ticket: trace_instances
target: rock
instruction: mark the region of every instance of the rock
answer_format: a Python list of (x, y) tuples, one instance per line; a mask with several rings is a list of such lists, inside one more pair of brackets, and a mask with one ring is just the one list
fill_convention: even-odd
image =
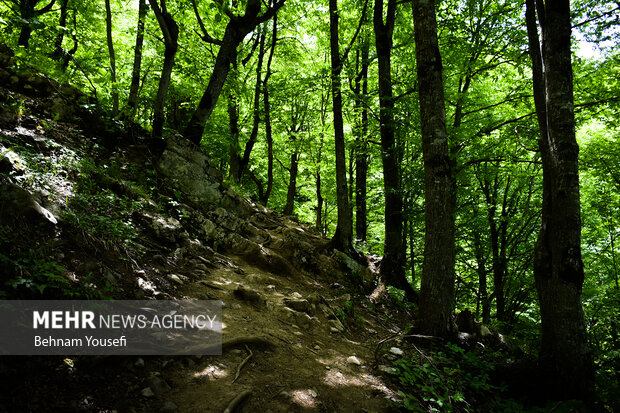
[(145, 362), (144, 359), (140, 358), (139, 358), (134, 362), (134, 366), (139, 367), (141, 368), (145, 366)]
[(396, 368), (383, 365), (379, 365), (378, 369), (383, 372), (385, 373), (392, 374), (397, 374), (398, 370)]
[(284, 305), (296, 311), (309, 313), (310, 311), (311, 313), (311, 306), (308, 300), (302, 299), (297, 299), (285, 298), (283, 302), (284, 302)]
[(155, 237), (160, 241), (170, 245), (179, 243), (189, 235), (186, 232), (179, 221), (171, 217), (167, 217), (151, 212), (141, 211), (134, 213), (134, 216), (137, 220), (144, 224)]
[(20, 157), (15, 152), (0, 145), (0, 173), (20, 175), (26, 171), (26, 166)]
[(337, 319), (331, 319), (333, 320), (329, 320), (329, 322), (330, 328), (334, 329), (338, 332), (344, 332), (345, 330), (345, 328), (343, 324)]
[(172, 389), (171, 388), (165, 380), (160, 377), (156, 376), (151, 376), (148, 380), (149, 387), (155, 395), (159, 395), (167, 392)]
[(183, 283), (183, 281), (178, 275), (174, 274), (169, 274), (168, 277), (168, 279), (177, 284), (182, 285)]
[(209, 157), (201, 151), (199, 147), (180, 135), (176, 134), (168, 137), (166, 141), (166, 147), (159, 159), (157, 166), (159, 171), (172, 187), (179, 189), (191, 203), (200, 208), (208, 209), (209, 205), (219, 205), (222, 198), (221, 186), (222, 178), (221, 174), (211, 162)]
[(32, 224), (51, 224), (56, 225), (58, 221), (52, 213), (40, 205), (28, 191), (12, 183), (0, 185), (0, 222), (4, 224), (13, 222), (17, 216), (25, 219)]
[(348, 364), (352, 364), (360, 366), (361, 365), (361, 361), (355, 356), (351, 356), (347, 358), (347, 362)]
[(145, 397), (150, 398), (155, 396), (155, 394), (150, 387), (145, 387), (147, 388), (142, 389), (141, 394)]
[(171, 401), (166, 401), (160, 410), (163, 413), (167, 413), (174, 412), (178, 410), (178, 406), (174, 403)]
[(259, 293), (253, 290), (248, 289), (242, 286), (238, 286), (234, 291), (233, 294), (237, 299), (250, 302), (257, 303), (261, 302), (262, 298)]
[(401, 356), (405, 353), (399, 348), (395, 347), (391, 347), (389, 351), (391, 353), (397, 356)]

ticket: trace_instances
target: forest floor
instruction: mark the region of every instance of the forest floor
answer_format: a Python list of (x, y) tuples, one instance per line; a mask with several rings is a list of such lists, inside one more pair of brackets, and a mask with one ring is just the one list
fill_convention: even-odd
[[(204, 208), (178, 202), (178, 190), (155, 176), (156, 196), (149, 192), (149, 176), (157, 174), (142, 130), (124, 130), (113, 122), (104, 122), (76, 102), (83, 98), (77, 91), (32, 72), (13, 72), (6, 68), (1, 74), (7, 86), (0, 88), (0, 198), (2, 278), (4, 298), (80, 298), (105, 295), (118, 299), (210, 299), (223, 301), (223, 353), (217, 356), (92, 356), (4, 357), (0, 365), (0, 411), (211, 412), (225, 411), (236, 397), (241, 396), (237, 411), (292, 412), (296, 411), (357, 412), (390, 411), (389, 402), (398, 398), (389, 361), (405, 356), (415, 348), (395, 338), (377, 350), (382, 340), (401, 334), (412, 319), (406, 308), (392, 302), (389, 296), (371, 297), (376, 273), (375, 262), (363, 268), (342, 254), (325, 247), (329, 242), (310, 226), (245, 201), (221, 184), (216, 185), (223, 200), (219, 206)], [(225, 198), (244, 208), (225, 207)]]

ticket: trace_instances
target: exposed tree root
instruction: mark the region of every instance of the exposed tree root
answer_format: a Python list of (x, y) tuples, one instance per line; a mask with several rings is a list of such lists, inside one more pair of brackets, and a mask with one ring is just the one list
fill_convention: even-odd
[(249, 354), (239, 365), (237, 369), (236, 374), (232, 382), (233, 383), (238, 379), (242, 368), (249, 360), (253, 355), (252, 351), (251, 351), (247, 345), (246, 344), (246, 349), (249, 353)]
[(230, 413), (234, 412), (237, 407), (248, 397), (253, 393), (249, 390), (246, 390), (237, 395), (234, 399), (232, 399), (223, 412), (224, 413)]
[(222, 346), (223, 351), (227, 349), (241, 345), (245, 345), (249, 344), (257, 346), (270, 347), (274, 347), (274, 343), (266, 337), (260, 336), (244, 336), (235, 338), (223, 341)]

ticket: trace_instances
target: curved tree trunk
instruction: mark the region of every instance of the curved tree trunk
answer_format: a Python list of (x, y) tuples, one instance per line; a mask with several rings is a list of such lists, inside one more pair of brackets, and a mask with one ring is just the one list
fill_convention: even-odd
[(417, 324), (420, 331), (430, 335), (445, 337), (451, 335), (451, 326), (450, 317), (454, 306), (455, 250), (455, 239), (454, 218), (456, 198), (454, 181), (447, 137), (441, 57), (438, 42), (434, 0), (413, 0), (413, 10), (415, 30), (416, 56), (419, 85), (422, 138), (425, 178), (425, 245), (423, 269), (421, 283), (418, 320)]
[(184, 132), (185, 137), (196, 144), (200, 144), (206, 123), (214, 109), (229, 72), (232, 59), (236, 54), (236, 49), (245, 36), (257, 27), (261, 23), (273, 17), (284, 4), (284, 0), (275, 2), (260, 16), (261, 2), (257, 0), (248, 0), (243, 17), (229, 14), (230, 20), (226, 27), (223, 39), (216, 42), (220, 47), (208, 85), (201, 99)]

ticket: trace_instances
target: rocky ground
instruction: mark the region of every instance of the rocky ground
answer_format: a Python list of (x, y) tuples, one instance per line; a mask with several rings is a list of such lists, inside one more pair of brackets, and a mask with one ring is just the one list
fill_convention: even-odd
[(313, 228), (243, 199), (222, 181), (222, 177), (203, 152), (179, 136), (171, 136), (165, 145), (150, 140), (142, 129), (102, 120), (82, 93), (23, 66), (17, 68), (9, 50), (2, 48), (0, 58), (0, 150), (0, 216), (3, 269), (1, 274), (5, 298), (96, 298), (107, 296), (119, 299), (220, 299), (224, 306), (223, 354), (219, 356), (169, 357), (4, 357), (0, 363), (0, 411), (118, 411), (151, 412), (284, 411), (375, 412), (390, 410), (389, 400), (397, 398), (389, 361), (414, 351), (413, 345), (397, 337), (411, 319), (405, 308), (395, 309), (388, 299), (378, 301), (368, 297), (376, 285), (374, 264), (360, 263), (337, 251)]

